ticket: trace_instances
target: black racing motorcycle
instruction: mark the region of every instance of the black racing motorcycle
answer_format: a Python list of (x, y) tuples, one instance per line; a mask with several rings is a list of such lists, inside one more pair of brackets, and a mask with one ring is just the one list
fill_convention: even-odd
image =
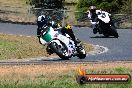
[(114, 36), (116, 38), (120, 37), (119, 36), (115, 26), (110, 16), (112, 14), (107, 13), (109, 12), (102, 11), (98, 13), (100, 14), (97, 15), (97, 20), (96, 24), (97, 32), (98, 30), (99, 34), (103, 34), (105, 37)]

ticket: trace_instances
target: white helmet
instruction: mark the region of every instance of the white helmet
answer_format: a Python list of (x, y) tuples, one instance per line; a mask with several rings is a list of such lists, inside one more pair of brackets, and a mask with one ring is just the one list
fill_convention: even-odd
[(90, 6), (89, 9), (90, 12), (96, 12), (96, 6)]
[(38, 17), (37, 21), (41, 21), (45, 20), (45, 15), (42, 15)]

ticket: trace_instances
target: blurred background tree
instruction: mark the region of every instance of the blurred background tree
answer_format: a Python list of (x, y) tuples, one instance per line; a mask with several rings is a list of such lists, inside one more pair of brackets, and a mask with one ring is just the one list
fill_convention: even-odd
[(76, 14), (76, 18), (79, 20), (85, 20), (87, 14), (84, 14), (84, 12), (86, 12), (92, 4), (93, 5), (94, 5), (98, 8), (96, 9), (101, 9), (110, 13), (120, 13), (125, 14), (123, 13), (129, 14), (127, 13), (132, 13), (132, 8), (131, 10), (132, 6), (132, 0), (78, 0), (77, 3), (76, 7), (79, 12), (78, 13), (74, 13)]
[[(31, 11), (34, 15), (35, 14), (38, 18), (38, 16), (44, 14), (42, 15), (46, 15), (49, 19), (52, 19), (58, 21), (62, 20), (63, 16), (63, 12), (61, 11), (59, 11), (59, 9), (63, 9), (64, 7), (63, 3), (64, 5), (64, 0), (27, 0), (27, 4), (30, 4), (32, 6)], [(33, 9), (35, 8), (40, 8), (38, 9)]]
[[(88, 21), (87, 18), (87, 13), (84, 13), (88, 10), (89, 6), (94, 5), (98, 8), (96, 9), (101, 9), (108, 12), (113, 14), (118, 13), (123, 13), (121, 14), (127, 13), (125, 14), (130, 13), (132, 13), (132, 1), (130, 0), (26, 0), (29, 2), (27, 3), (31, 5), (35, 8), (42, 8), (42, 9), (34, 11), (34, 12), (36, 15), (37, 16), (41, 14), (44, 14), (53, 18), (56, 18), (57, 21), (59, 21), (63, 19), (64, 15), (62, 10), (57, 10), (60, 9), (64, 9), (64, 4), (67, 7), (71, 5), (73, 5), (72, 8), (76, 7), (74, 8), (77, 8), (71, 11), (68, 11), (74, 13), (67, 16), (73, 18), (75, 17), (74, 21), (74, 23), (76, 18), (77, 22), (84, 22)], [(131, 21), (131, 14), (129, 17), (125, 16), (121, 17), (119, 16), (115, 16), (114, 19), (116, 18), (123, 19), (123, 20), (126, 19), (125, 17), (129, 18), (129, 21)], [(51, 11), (52, 10), (44, 10), (47, 9), (55, 9)], [(71, 21), (70, 19), (69, 21)]]
[(63, 8), (63, 1), (65, 0), (29, 0), (28, 3), (36, 8), (40, 8), (49, 9), (59, 9)]
[(121, 12), (126, 13), (130, 13), (131, 15), (132, 11), (132, 0), (124, 0), (123, 3), (124, 3), (122, 7), (121, 8)]
[(77, 10), (85, 11), (89, 9), (87, 8), (92, 5), (94, 5), (99, 9), (105, 10), (109, 12), (118, 12), (121, 8), (123, 5), (123, 0), (78, 0), (77, 5)]

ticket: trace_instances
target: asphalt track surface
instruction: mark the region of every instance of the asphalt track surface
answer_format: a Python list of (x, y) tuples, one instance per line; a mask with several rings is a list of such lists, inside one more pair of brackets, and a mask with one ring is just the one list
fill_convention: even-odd
[[(78, 38), (82, 41), (83, 41), (97, 45), (105, 47), (109, 50), (108, 51), (101, 54), (95, 53), (97, 54), (88, 54), (86, 58), (82, 60), (80, 60), (76, 57), (74, 57), (67, 61), (63, 61), (66, 62), (86, 62), (93, 61), (91, 62), (102, 61), (127, 61), (132, 60), (132, 30), (130, 29), (119, 29), (117, 30), (119, 34), (119, 38), (110, 37), (108, 38), (103, 37), (103, 35), (95, 34), (93, 34), (91, 29), (87, 27), (79, 28), (73, 27), (74, 32), (77, 37)], [(28, 36), (36, 36), (36, 32), (37, 26), (35, 25), (22, 25), (18, 24), (4, 23), (0, 23), (0, 33), (9, 34), (21, 35)], [(22, 63), (28, 63), (26, 64), (34, 63), (38, 63), (40, 64), (52, 62), (64, 62), (58, 58), (53, 58), (55, 59), (44, 60), (46, 59), (37, 60), (33, 60), (30, 62), (19, 62)], [(12, 62), (12, 64), (15, 63), (17, 62)], [(8, 64), (8, 62), (3, 62), (6, 63)], [(2, 61), (1, 65), (3, 63)]]

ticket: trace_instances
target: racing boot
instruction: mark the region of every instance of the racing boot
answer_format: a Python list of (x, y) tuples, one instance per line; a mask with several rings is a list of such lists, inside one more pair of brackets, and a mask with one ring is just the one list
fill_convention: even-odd
[(75, 47), (76, 45), (76, 51), (77, 51), (76, 55), (79, 53), (82, 48), (81, 41), (80, 40), (76, 38)]
[(40, 40), (40, 36), (37, 36), (40, 44), (42, 44)]
[(74, 43), (75, 43), (75, 47), (78, 48), (80, 45), (81, 41), (77, 38), (75, 38)]

